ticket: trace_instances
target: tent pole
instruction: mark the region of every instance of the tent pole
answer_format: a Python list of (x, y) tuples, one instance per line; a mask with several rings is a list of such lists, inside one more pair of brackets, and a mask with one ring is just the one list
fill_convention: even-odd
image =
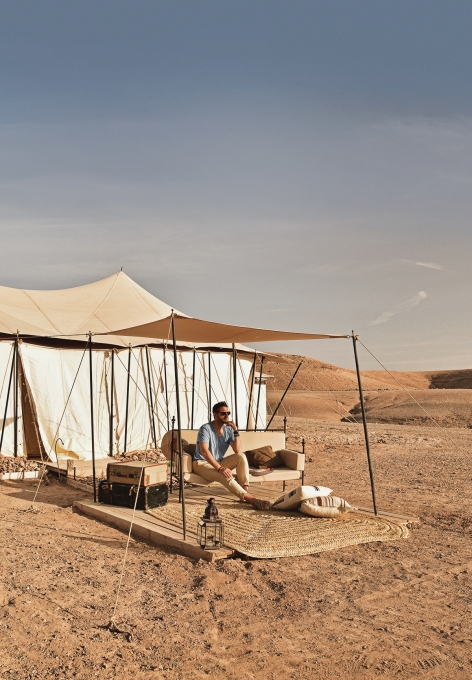
[(256, 410), (256, 414), (254, 431), (257, 431), (258, 416), (259, 414), (260, 396), (261, 388), (262, 376), (264, 357), (262, 354), (261, 359), (260, 372), (259, 379), (258, 392)]
[(211, 353), (209, 350), (208, 355), (208, 415), (209, 423), (211, 420)]
[(168, 431), (170, 426), (169, 411), (168, 387), (167, 376), (166, 352), (166, 345), (164, 345), (163, 354), (163, 363), (164, 379), (165, 393), (166, 411), (167, 427)]
[(196, 360), (196, 350), (194, 347), (193, 352), (193, 359), (192, 388), (191, 411), (191, 425), (190, 429), (193, 430), (194, 426), (194, 415), (195, 393), (195, 382)]
[(249, 429), (249, 421), (251, 412), (253, 392), (253, 388), (255, 381), (256, 364), (257, 358), (257, 353), (255, 350), (253, 364), (250, 375), (251, 382), (250, 389), (248, 405), (247, 417), (246, 426), (246, 431), (250, 430)]
[(109, 455), (113, 457), (113, 433), (114, 411), (114, 354), (115, 350), (112, 348), (111, 355), (111, 384), (110, 407), (110, 411), (109, 434)]
[(370, 449), (367, 424), (361, 379), (356, 344), (358, 336), (357, 337), (352, 330), (352, 336), (356, 368), (358, 384), (364, 431), (365, 441), (368, 463), (370, 479), (374, 513), (376, 515), (378, 514), (377, 509), (374, 478), (372, 463), (370, 453)]
[(272, 415), (266, 427), (266, 431), (267, 431), (284, 399), (294, 380), (299, 370), (303, 363), (303, 361), (301, 361), (297, 367), (288, 385), (283, 394)]
[(16, 458), (18, 455), (18, 417), (19, 377), (19, 344), (18, 333), (15, 342), (15, 368), (14, 391), (14, 457)]
[(95, 504), (97, 502), (96, 485), (95, 452), (94, 425), (93, 396), (93, 384), (92, 341), (92, 332), (89, 332), (89, 367), (90, 389), (90, 397), (91, 419), (91, 441), (92, 463), (93, 488), (94, 502)]
[(0, 453), (1, 453), (3, 442), (5, 426), (6, 419), (10, 393), (13, 375), (15, 364), (15, 352), (12, 355), (12, 361), (9, 379), (6, 400), (5, 409), (0, 438)]
[(127, 452), (127, 446), (128, 424), (129, 399), (130, 379), (131, 357), (132, 352), (131, 349), (131, 344), (129, 344), (128, 362), (127, 373), (126, 401), (125, 414), (125, 419), (124, 442), (124, 448), (123, 452)]
[(233, 371), (234, 393), (234, 413), (235, 419), (234, 421), (238, 428), (238, 415), (237, 392), (237, 353), (234, 342), (232, 346), (233, 352)]
[(149, 391), (150, 418), (154, 444), (154, 448), (157, 448), (156, 430), (155, 425), (154, 412), (152, 391), (152, 387), (150, 367), (149, 353), (149, 349), (147, 345), (145, 346), (146, 354), (146, 358), (148, 375)]
[(172, 419), (172, 428), (171, 447), (170, 470), (170, 492), (172, 495), (173, 491), (173, 484), (174, 464), (173, 466), (174, 460), (174, 452), (173, 448), (174, 444), (174, 438), (175, 420), (175, 416), (173, 416)]
[(173, 345), (174, 359), (175, 387), (176, 398), (177, 416), (178, 440), (178, 449), (180, 465), (180, 486), (182, 510), (183, 534), (183, 539), (186, 540), (186, 520), (185, 497), (184, 483), (183, 462), (181, 426), (180, 400), (179, 393), (179, 384), (178, 367), (174, 319), (174, 314), (172, 310), (172, 317), (171, 321)]

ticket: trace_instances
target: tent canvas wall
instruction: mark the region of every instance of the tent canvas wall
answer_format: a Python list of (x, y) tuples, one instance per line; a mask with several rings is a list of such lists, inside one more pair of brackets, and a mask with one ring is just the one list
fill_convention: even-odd
[[(91, 459), (91, 437), (89, 360), (88, 351), (46, 348), (21, 343), (20, 355), (28, 388), (32, 396), (39, 433), (46, 451), (53, 451), (56, 439), (62, 439), (56, 446), (58, 457)], [(174, 372), (171, 353), (158, 348), (136, 347), (131, 349), (130, 378), (128, 387), (128, 349), (115, 350), (113, 384), (112, 453), (125, 451), (126, 397), (128, 391), (128, 415), (126, 451), (154, 447), (172, 425), (172, 418), (176, 413)], [(235, 409), (232, 354), (224, 352), (195, 351), (195, 384), (193, 376), (193, 351), (179, 351), (179, 384), (182, 417), (186, 428), (198, 427), (208, 420), (209, 409), (217, 401), (226, 400), (234, 413)], [(95, 452), (97, 459), (110, 455), (111, 369), (111, 350), (97, 350), (92, 351)], [(248, 385), (252, 377), (252, 357), (238, 357), (237, 376), (237, 395), (240, 428), (246, 429), (248, 409), (251, 414), (250, 425), (254, 422), (256, 405), (253, 390), (252, 409), (248, 408)], [(266, 425), (265, 395), (261, 395), (258, 420), (259, 429)]]

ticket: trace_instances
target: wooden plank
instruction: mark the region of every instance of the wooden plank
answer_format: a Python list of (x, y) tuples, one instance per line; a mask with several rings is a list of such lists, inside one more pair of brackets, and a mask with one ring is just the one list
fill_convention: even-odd
[[(187, 532), (190, 536), (184, 541), (180, 530), (157, 519), (141, 511), (136, 511), (133, 522), (131, 534), (135, 537), (150, 541), (158, 545), (163, 545), (177, 549), (181, 553), (195, 559), (202, 559), (209, 562), (214, 562), (232, 556), (234, 551), (230, 549), (222, 549), (213, 551), (203, 550), (196, 542), (196, 535), (192, 532)], [(73, 511), (81, 512), (91, 518), (116, 527), (125, 532), (129, 532), (133, 510), (96, 503), (88, 499), (73, 502)]]
[[(414, 523), (420, 521), (419, 517), (411, 515), (405, 515), (388, 511), (378, 510), (378, 516), (395, 520), (402, 522), (410, 522)], [(357, 508), (358, 511), (366, 514), (375, 516), (373, 509), (358, 507)]]

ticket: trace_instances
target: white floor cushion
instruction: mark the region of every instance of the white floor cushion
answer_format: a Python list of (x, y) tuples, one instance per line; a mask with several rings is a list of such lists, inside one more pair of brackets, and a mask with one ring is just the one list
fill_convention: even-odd
[(298, 509), (304, 514), (315, 517), (335, 517), (344, 514), (352, 509), (352, 507), (348, 502), (341, 498), (333, 496), (318, 497), (320, 496), (303, 501)]
[(327, 496), (333, 491), (327, 487), (315, 486), (300, 486), (295, 489), (283, 495), (276, 500), (271, 507), (274, 509), (287, 510), (297, 509), (303, 501), (316, 497)]

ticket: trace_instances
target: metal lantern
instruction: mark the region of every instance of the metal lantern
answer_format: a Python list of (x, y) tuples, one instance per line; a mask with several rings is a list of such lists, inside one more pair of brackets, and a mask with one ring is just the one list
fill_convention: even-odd
[(204, 514), (199, 521), (197, 527), (197, 541), (202, 548), (208, 550), (214, 550), (223, 547), (224, 543), (224, 525), (218, 514), (218, 510), (216, 506), (214, 498), (210, 498), (207, 503)]

